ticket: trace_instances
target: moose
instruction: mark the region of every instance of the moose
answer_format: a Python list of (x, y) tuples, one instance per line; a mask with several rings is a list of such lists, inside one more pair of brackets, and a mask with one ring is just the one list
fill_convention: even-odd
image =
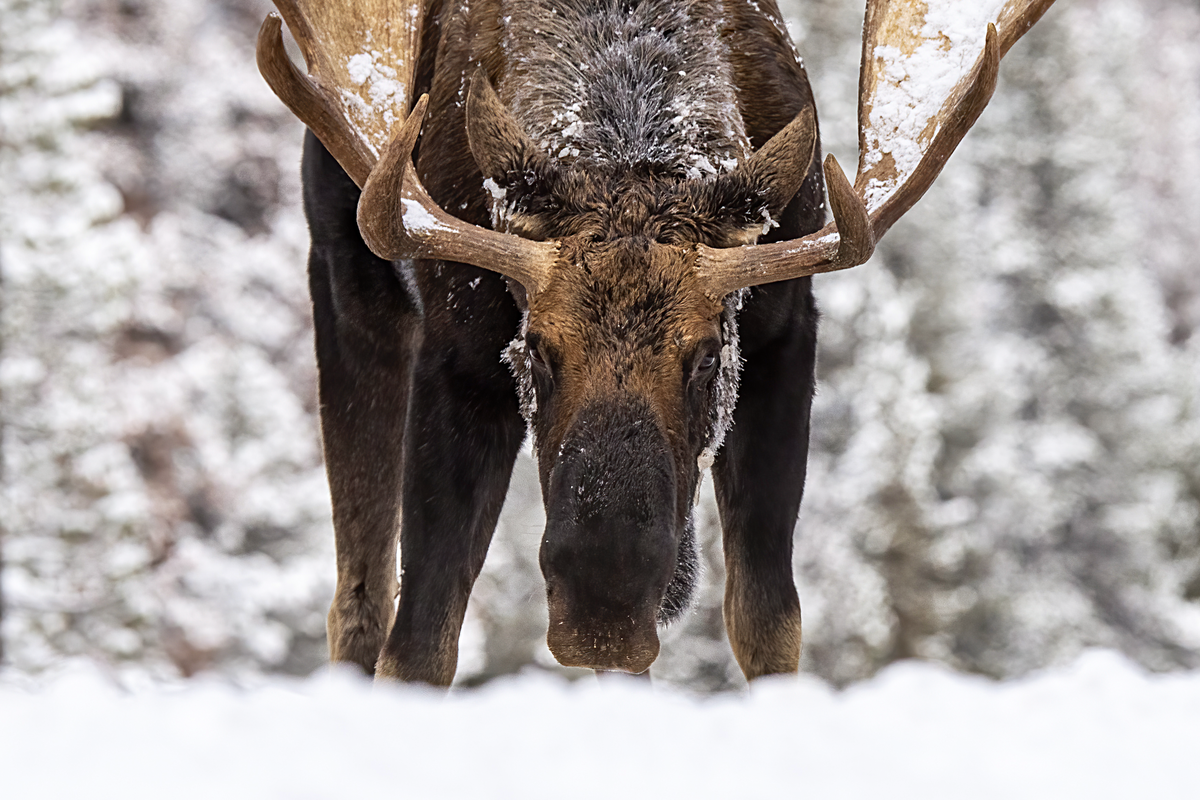
[[(792, 538), (805, 482), (818, 318), (810, 276), (865, 263), (880, 237), (923, 195), (991, 98), (1001, 58), (1054, 0), (868, 0), (860, 76), (858, 173), (852, 185), (832, 156), (822, 160), (812, 90), (774, 0), (277, 0), (258, 37), (258, 67), (274, 91), (307, 127), (302, 166), (323, 438), (336, 541), (337, 587), (327, 621), (331, 658), (384, 678), (448, 686), (455, 675), (460, 629), (527, 430), (532, 431), (547, 520), (539, 554), (549, 609), (548, 647), (563, 665), (642, 674), (659, 654), (658, 629), (686, 610), (698, 568), (691, 511), (704, 471), (713, 471), (727, 572), (723, 616), (733, 652), (747, 679), (799, 669), (801, 607), (792, 574)], [(281, 34), (285, 21), (304, 58), (307, 73), (290, 61)]]

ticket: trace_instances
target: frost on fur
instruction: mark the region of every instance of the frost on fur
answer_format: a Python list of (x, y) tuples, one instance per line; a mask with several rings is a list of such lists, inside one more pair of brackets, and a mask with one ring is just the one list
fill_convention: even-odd
[(715, 394), (707, 444), (698, 459), (698, 466), (702, 472), (710, 468), (733, 422), (733, 417), (736, 406), (743, 360), (740, 353), (738, 314), (749, 294), (750, 289), (741, 289), (726, 297), (722, 325), (723, 344), (720, 356), (721, 362), (714, 388)]
[[(502, 95), (535, 143), (554, 159), (601, 169), (644, 164), (660, 164), (679, 177), (693, 178), (727, 171), (750, 154), (750, 146), (738, 108), (724, 42), (716, 29), (694, 24), (694, 17), (721, 18), (721, 4), (706, 0), (686, 5), (656, 0), (629, 3), (618, 0), (600, 0), (586, 6), (556, 5), (547, 10), (504, 17), (505, 48), (515, 56)], [(539, 5), (536, 0), (519, 0), (514, 5)]]
[(507, 364), (516, 381), (521, 414), (525, 420), (528, 428), (532, 430), (534, 414), (537, 408), (536, 393), (534, 389), (532, 367), (526, 344), (525, 336), (528, 326), (528, 311), (523, 316), (519, 332), (501, 353), (501, 361)]

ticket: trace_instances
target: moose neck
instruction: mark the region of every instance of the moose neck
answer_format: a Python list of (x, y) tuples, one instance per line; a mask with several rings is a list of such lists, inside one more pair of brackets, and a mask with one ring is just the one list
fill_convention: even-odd
[(505, 52), (513, 55), (499, 89), (502, 98), (540, 149), (559, 162), (617, 175), (633, 169), (649, 169), (686, 179), (727, 171), (749, 154), (749, 143), (735, 97), (727, 46), (720, 37), (721, 4), (714, 0), (500, 0)]

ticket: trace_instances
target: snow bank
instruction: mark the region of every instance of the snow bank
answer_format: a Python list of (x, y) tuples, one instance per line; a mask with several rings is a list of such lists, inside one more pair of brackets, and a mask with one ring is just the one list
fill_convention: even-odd
[(470, 798), (731, 797), (1050, 798), (1193, 797), (1200, 772), (1194, 749), (1200, 729), (1200, 673), (1150, 676), (1111, 652), (1092, 651), (1071, 668), (1011, 683), (995, 683), (919, 663), (900, 664), (841, 694), (812, 678), (761, 683), (750, 695), (698, 700), (633, 681), (568, 683), (532, 674), (443, 698), (424, 689), (373, 687), (349, 674), (327, 674), (301, 682), (276, 681), (247, 691), (205, 681), (122, 694), (93, 672), (69, 673), (40, 688), (21, 688), (13, 675), (0, 679), (0, 766), (7, 797), (238, 798), (337, 798), (390, 795), (407, 800)]

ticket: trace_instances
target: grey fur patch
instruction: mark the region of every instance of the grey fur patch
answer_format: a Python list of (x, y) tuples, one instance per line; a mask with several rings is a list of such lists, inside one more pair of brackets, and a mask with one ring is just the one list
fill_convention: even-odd
[(536, 144), (557, 161), (607, 171), (651, 164), (679, 177), (693, 179), (730, 170), (751, 151), (737, 104), (727, 47), (720, 37), (722, 5), (713, 0), (509, 0), (502, 2), (503, 43), (511, 62), (499, 94)]

